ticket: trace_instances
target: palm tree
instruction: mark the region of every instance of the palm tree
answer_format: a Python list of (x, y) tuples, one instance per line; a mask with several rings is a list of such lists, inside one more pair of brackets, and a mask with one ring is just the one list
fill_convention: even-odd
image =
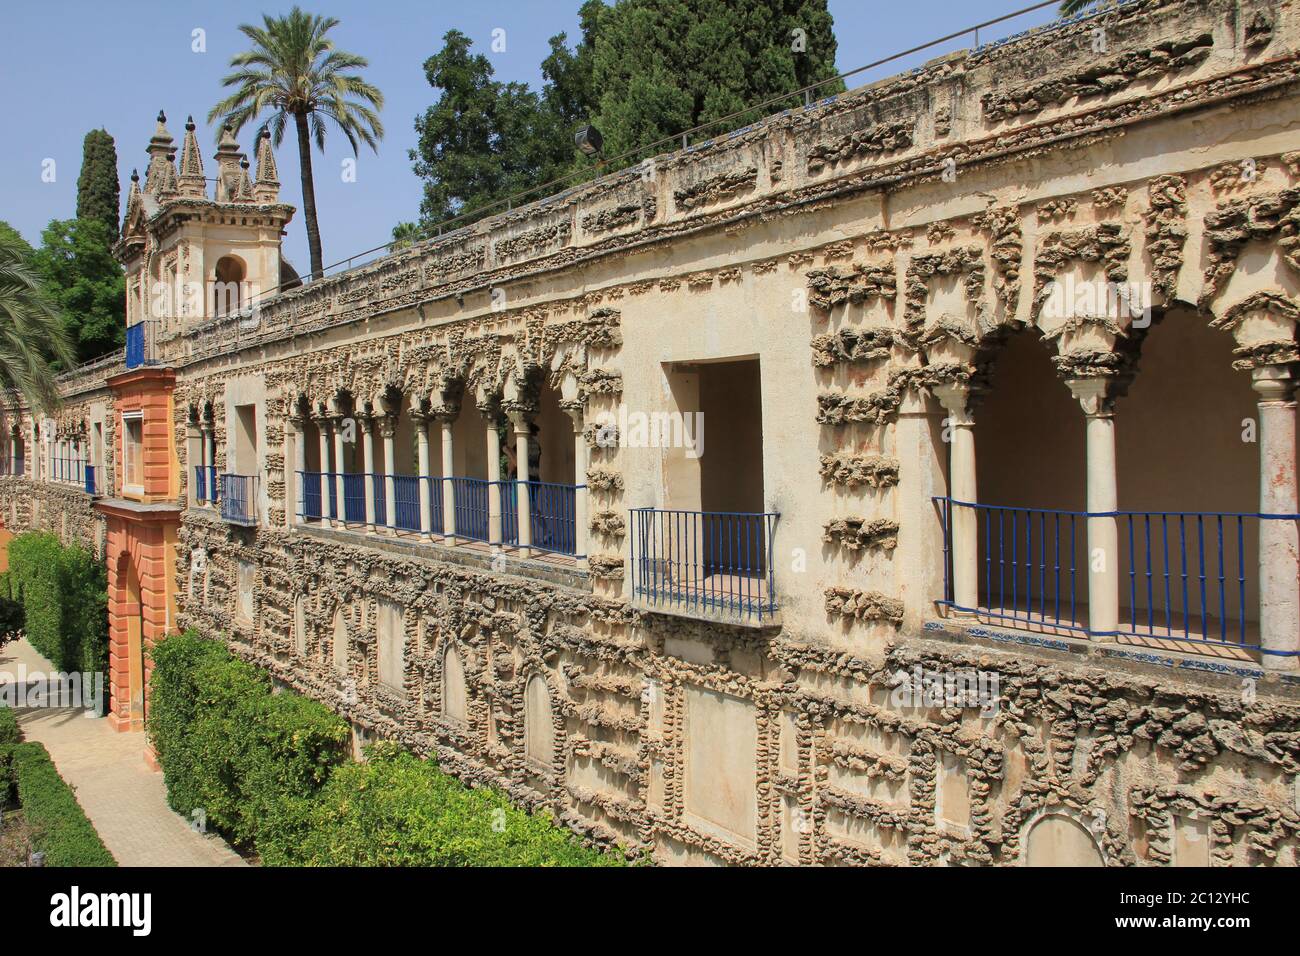
[(1073, 15), (1090, 6), (1096, 5), (1101, 0), (1062, 0), (1059, 9), (1059, 14), (1064, 17)]
[(271, 113), (262, 126), (270, 130), (276, 146), (281, 143), (288, 118), (293, 118), (298, 141), (304, 213), (310, 250), (312, 278), (318, 278), (324, 273), (312, 175), (311, 142), (323, 151), (328, 120), (336, 124), (357, 154), (359, 139), (377, 151), (377, 140), (383, 137), (383, 127), (377, 112), (384, 105), (382, 92), (352, 71), (368, 67), (366, 58), (336, 49), (327, 33), (340, 22), (335, 18), (306, 14), (296, 5), (286, 17), (263, 16), (264, 27), (242, 24), (239, 28), (252, 42), (253, 48), (232, 58), (230, 64), (235, 71), (223, 79), (223, 86), (239, 88), (209, 111), (208, 122), (220, 119), (235, 132), (267, 110)]
[(17, 234), (0, 230), (0, 391), (20, 394), (30, 407), (55, 408), (59, 403), (57, 374), (51, 360), (58, 360), (68, 369), (75, 364), (75, 352), (57, 311), (41, 288), (39, 279), (29, 260), (30, 250)]

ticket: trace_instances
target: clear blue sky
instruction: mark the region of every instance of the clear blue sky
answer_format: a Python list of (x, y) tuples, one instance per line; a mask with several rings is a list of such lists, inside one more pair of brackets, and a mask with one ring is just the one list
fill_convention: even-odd
[[(49, 219), (73, 217), (83, 135), (92, 128), (105, 127), (116, 140), (124, 199), (132, 168), (145, 172), (145, 149), (160, 107), (179, 146), (187, 113), (199, 123), (205, 160), (212, 175), (213, 132), (203, 124), (209, 109), (222, 94), (220, 82), (231, 56), (247, 47), (236, 25), (287, 11), (293, 4), (284, 0), (228, 0), (222, 3), (77, 0), (8, 4), (0, 40), (0, 81), (5, 91), (5, 147), (0, 153), (0, 215), (35, 245)], [(441, 36), (454, 26), (492, 57), (498, 79), (526, 81), (537, 88), (549, 37), (564, 30), (574, 39), (579, 0), (440, 2), (433, 0), (306, 0), (304, 8), (341, 19), (332, 36), (341, 47), (369, 58), (368, 78), (384, 92), (386, 136), (377, 155), (363, 146), (354, 183), (343, 182), (340, 163), (352, 153), (345, 139), (332, 133), (324, 155), (314, 156), (317, 200), (326, 264), (388, 241), (395, 222), (417, 218), (422, 186), (407, 155), (415, 140), (413, 122), (437, 97), (423, 75), (422, 62), (441, 47)], [(1030, 0), (831, 0), (841, 72), (1032, 4)], [(289, 134), (277, 155), (284, 199), (300, 207), (297, 154)], [(850, 87), (881, 78), (946, 51), (973, 45), (965, 38), (851, 79)], [(1051, 20), (1050, 7), (983, 31), (982, 43)], [(301, 272), (307, 269), (306, 237), (300, 214), (290, 223), (285, 253)], [(506, 51), (490, 53), (492, 30), (505, 29)], [(56, 161), (56, 182), (42, 182), (42, 163), (49, 157)], [(193, 30), (206, 32), (206, 53), (192, 52)], [(242, 146), (251, 153), (251, 130), (244, 131)]]

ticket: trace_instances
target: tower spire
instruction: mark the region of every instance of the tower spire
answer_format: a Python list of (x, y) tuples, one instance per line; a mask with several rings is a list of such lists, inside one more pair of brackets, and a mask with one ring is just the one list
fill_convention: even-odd
[(231, 126), (227, 124), (223, 127), (215, 157), (217, 165), (217, 185), (214, 199), (218, 202), (231, 202), (236, 201), (240, 185), (240, 162), (243, 157)]
[(146, 173), (144, 190), (160, 198), (177, 193), (177, 177), (173, 159), (175, 153), (172, 135), (167, 131), (165, 113), (160, 110), (155, 131), (146, 150), (151, 158)]
[(182, 196), (197, 198), (204, 198), (206, 194), (203, 163), (195, 132), (196, 128), (193, 117), (189, 116), (185, 125), (185, 133), (181, 153), (178, 182), (179, 191)]
[(257, 167), (254, 188), (254, 196), (258, 202), (270, 203), (279, 202), (279, 187), (278, 172), (271, 144), (271, 135), (269, 129), (263, 128), (259, 135), (256, 150)]

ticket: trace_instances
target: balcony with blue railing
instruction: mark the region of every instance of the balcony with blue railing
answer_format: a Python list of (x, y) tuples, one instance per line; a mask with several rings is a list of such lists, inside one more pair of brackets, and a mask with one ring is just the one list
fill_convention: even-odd
[(253, 475), (221, 474), (219, 498), (222, 519), (229, 523), (246, 526), (254, 526), (258, 524), (257, 499), (258, 477)]
[[(1265, 522), (1300, 522), (1300, 515), (1217, 512), (1074, 511), (987, 505), (935, 497), (943, 538), (943, 594), (937, 606), (984, 623), (1013, 629), (1168, 650), (1184, 650), (1241, 660), (1255, 659), (1262, 652), (1259, 627), (1259, 537)], [(1101, 597), (1112, 608), (1117, 599), (1116, 627), (1097, 628), (1090, 617), (1096, 561), (1114, 561), (1111, 594)], [(1117, 554), (1089, 556), (1089, 523), (1113, 525)], [(976, 547), (964, 554), (953, 542), (973, 539)]]
[(130, 370), (144, 366), (155, 365), (159, 363), (156, 344), (158, 320), (144, 320), (126, 328), (125, 367)]
[(631, 510), (632, 591), (635, 603), (643, 609), (713, 621), (752, 626), (774, 626), (780, 623), (774, 576), (773, 543), (778, 513), (711, 512), (667, 509), (641, 508)]
[[(469, 544), (498, 545), (515, 551), (525, 547), (544, 555), (580, 558), (577, 497), (586, 486), (528, 481), (528, 543), (521, 545), (521, 515), (518, 507), (519, 483), (513, 480), (494, 482), (477, 478), (346, 473), (297, 472), (297, 516), (301, 522), (327, 522), (338, 517), (335, 500), (341, 478), (343, 525), (402, 535), (423, 533)], [(499, 526), (492, 518), (494, 503), (500, 506)], [(449, 495), (455, 502), (449, 515), (446, 502)], [(389, 521), (389, 497), (391, 493), (393, 515)]]

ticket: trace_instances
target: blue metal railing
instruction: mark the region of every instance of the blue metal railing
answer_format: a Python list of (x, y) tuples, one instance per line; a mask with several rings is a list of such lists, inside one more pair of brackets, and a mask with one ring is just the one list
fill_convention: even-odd
[(489, 492), (490, 482), (485, 479), (454, 477), (449, 480), (453, 487), (456, 536), (484, 542), (489, 540), (490, 519), (489, 514)]
[(258, 477), (249, 475), (222, 474), (220, 487), (221, 513), (223, 520), (233, 523), (245, 525), (255, 525), (257, 521), (257, 489)]
[[(1140, 637), (1259, 650), (1258, 634), (1254, 632), (1259, 525), (1263, 521), (1300, 521), (1300, 515), (1206, 512), (1084, 512), (985, 505), (936, 496), (944, 543), (944, 595), (938, 604), (1012, 626), (1049, 627), (1088, 637)], [(1088, 574), (1087, 532), (1089, 519), (1113, 519), (1117, 525), (1120, 614), (1117, 631), (1095, 632), (1087, 624)], [(974, 514), (977, 535), (978, 607), (965, 607), (955, 602), (953, 579), (953, 517), (957, 508)]]
[(438, 534), (445, 534), (444, 513), (444, 480), (438, 477), (427, 477), (423, 479), (426, 483), (426, 487), (430, 500), (431, 524), (431, 532)]
[(145, 320), (127, 327), (126, 334), (125, 366), (128, 370), (137, 368), (143, 365), (152, 365), (157, 363), (155, 347), (156, 320)]
[(393, 475), (392, 480), (394, 488), (394, 524), (397, 529), (420, 532), (421, 512), (420, 493), (421, 479), (415, 476)]
[(298, 472), (300, 478), (299, 515), (305, 519), (319, 520), (322, 516), (321, 507), (321, 472)]
[(344, 521), (348, 523), (359, 523), (364, 524), (366, 520), (366, 474), (358, 472), (342, 474), (343, 496), (343, 509)]
[(218, 488), (219, 484), (215, 465), (198, 465), (194, 467), (195, 477), (195, 500), (199, 502), (216, 503), (218, 496)]
[(370, 484), (373, 503), (375, 527), (387, 527), (387, 501), (386, 476), (382, 474), (368, 474), (368, 479)]
[[(576, 552), (576, 493), (586, 487), (553, 483), (529, 482), (531, 545), (541, 551), (570, 555)], [(436, 476), (393, 475), (395, 527), (402, 531), (420, 532), (422, 493), (428, 495), (431, 534), (445, 534), (445, 498), (447, 479)], [(488, 543), (490, 535), (489, 504), (491, 483), (483, 478), (451, 478), (456, 500), (457, 536)], [(382, 474), (344, 473), (343, 509), (347, 523), (365, 524), (365, 494), (369, 494), (374, 508), (374, 528), (387, 527), (386, 476)], [(322, 518), (322, 502), (325, 516), (334, 517), (334, 501), (337, 473), (299, 472), (299, 517), (309, 520)], [(498, 481), (501, 500), (503, 545), (518, 545), (517, 481)], [(321, 477), (327, 479), (324, 503), (321, 491)]]
[(99, 493), (97, 481), (97, 470), (95, 465), (87, 464), (84, 469), (85, 475), (84, 487), (87, 494), (96, 497)]
[(774, 615), (778, 606), (774, 588), (773, 543), (777, 513), (709, 512), (641, 508), (632, 510), (632, 584), (634, 594), (653, 606), (697, 612), (720, 611), (761, 619)]
[(513, 481), (500, 481), (495, 483), (499, 490), (501, 509), (501, 539), (500, 543), (512, 546), (517, 546), (519, 541), (519, 524), (517, 482)]
[[(528, 481), (530, 547), (546, 552), (576, 556), (576, 498), (579, 490), (585, 490), (586, 486), (534, 481)], [(517, 526), (517, 516), (513, 513), (517, 498), (517, 482), (510, 482), (514, 487), (510, 497), (512, 511), (510, 527)], [(503, 533), (507, 522), (503, 496)]]

